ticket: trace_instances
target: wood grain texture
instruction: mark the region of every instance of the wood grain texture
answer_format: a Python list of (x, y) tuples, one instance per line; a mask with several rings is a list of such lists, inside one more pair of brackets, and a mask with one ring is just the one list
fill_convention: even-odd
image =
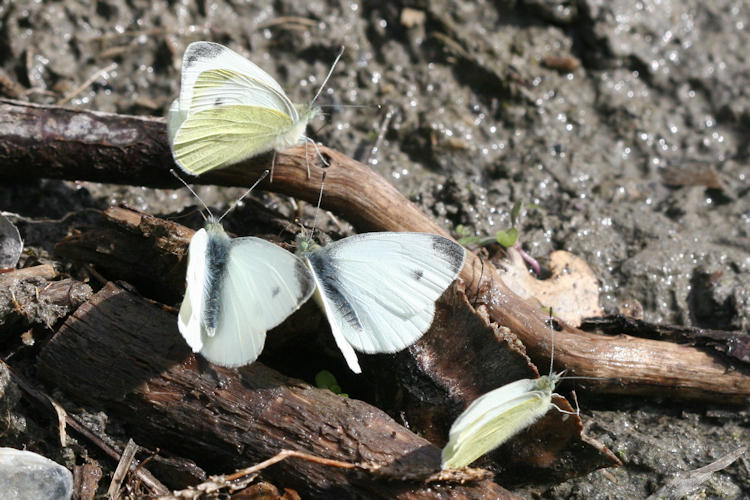
[(381, 464), (385, 469), (378, 475), (328, 467), (310, 462), (291, 459), (269, 468), (263, 473), (276, 482), (317, 498), (512, 498), (511, 494), (487, 479), (475, 484), (432, 484), (426, 487), (416, 480), (398, 480), (403, 477), (424, 478), (439, 468), (440, 450), (401, 426), (377, 408), (286, 377), (258, 362), (239, 370), (222, 369), (192, 356), (178, 332), (174, 316), (144, 299), (109, 283), (71, 316), (42, 352), (38, 361), (38, 373), (77, 400), (104, 409), (126, 422), (132, 435), (142, 443), (161, 447), (190, 457), (211, 472), (224, 472), (268, 459), (285, 447), (343, 461)]

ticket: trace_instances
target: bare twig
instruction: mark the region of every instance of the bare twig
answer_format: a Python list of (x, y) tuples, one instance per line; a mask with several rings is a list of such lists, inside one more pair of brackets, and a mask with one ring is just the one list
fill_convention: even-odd
[(58, 100), (57, 105), (60, 106), (67, 104), (71, 100), (82, 92), (87, 88), (92, 85), (95, 81), (105, 74), (117, 68), (117, 63), (113, 63), (101, 69), (96, 72), (80, 86), (64, 97), (62, 99)]
[(678, 474), (655, 492), (646, 500), (675, 500), (687, 497), (689, 495), (703, 483), (709, 479), (713, 473), (717, 472), (726, 468), (747, 452), (747, 447), (743, 446), (713, 462), (703, 467), (690, 471)]
[(109, 487), (107, 493), (108, 498), (112, 500), (118, 500), (120, 497), (120, 490), (128, 471), (134, 466), (135, 455), (138, 451), (138, 447), (132, 439), (129, 439), (115, 470)]

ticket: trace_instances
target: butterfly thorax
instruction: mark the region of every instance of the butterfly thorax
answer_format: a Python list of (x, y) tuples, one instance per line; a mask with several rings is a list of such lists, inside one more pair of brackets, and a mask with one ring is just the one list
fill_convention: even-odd
[(545, 375), (535, 379), (534, 383), (533, 390), (542, 393), (544, 397), (551, 397), (555, 387), (561, 378), (563, 373), (552, 373), (549, 375)]
[(213, 218), (209, 218), (205, 227), (208, 237), (205, 259), (206, 263), (206, 271), (203, 289), (202, 306), (203, 313), (201, 317), (206, 332), (210, 337), (215, 334), (221, 307), (220, 296), (222, 285), (226, 275), (227, 262), (231, 240), (224, 230), (220, 223)]
[(322, 247), (317, 243), (308, 235), (300, 233), (296, 237), (295, 241), (297, 249), (295, 254), (304, 259), (307, 254), (314, 252)]

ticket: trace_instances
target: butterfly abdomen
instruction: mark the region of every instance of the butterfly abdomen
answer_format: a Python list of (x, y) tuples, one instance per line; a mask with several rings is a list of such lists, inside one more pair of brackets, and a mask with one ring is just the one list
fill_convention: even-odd
[(221, 304), (221, 289), (226, 276), (227, 263), (230, 245), (230, 240), (219, 224), (213, 224), (209, 222), (206, 227), (208, 238), (206, 249), (206, 271), (203, 291), (202, 322), (209, 336), (213, 336), (217, 327)]

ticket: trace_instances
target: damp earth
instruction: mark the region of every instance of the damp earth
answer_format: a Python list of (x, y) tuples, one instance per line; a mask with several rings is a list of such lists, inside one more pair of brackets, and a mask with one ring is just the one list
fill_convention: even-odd
[[(750, 327), (750, 173), (747, 135), (750, 124), (749, 3), (729, 1), (495, 1), (371, 2), (310, 0), (306, 2), (186, 2), (102, 0), (95, 2), (6, 2), (0, 5), (0, 86), (7, 97), (127, 114), (162, 116), (178, 92), (181, 55), (190, 41), (209, 40), (229, 45), (275, 76), (296, 103), (311, 100), (341, 46), (346, 49), (319, 101), (326, 115), (312, 122), (310, 133), (317, 140), (371, 166), (450, 231), (461, 225), (471, 234), (484, 236), (509, 227), (511, 208), (521, 199), (526, 205), (519, 227), (524, 250), (542, 261), (552, 250), (565, 249), (586, 260), (598, 278), (604, 311), (635, 310), (653, 322), (747, 331)], [(577, 394), (588, 433), (614, 451), (625, 465), (555, 485), (536, 484), (516, 490), (520, 495), (550, 498), (646, 498), (676, 473), (699, 468), (750, 442), (747, 408), (588, 395), (583, 387)], [(154, 214), (173, 214), (196, 204), (187, 192), (134, 187), (118, 185), (43, 180), (33, 185), (4, 185), (0, 190), (0, 209), (50, 220), (79, 210), (123, 203)], [(72, 460), (71, 452), (35, 443), (55, 439), (49, 422), (35, 418), (7, 380), (2, 379), (4, 444), (35, 447), (61, 463)], [(745, 457), (712, 476), (695, 495), (711, 498), (740, 498), (750, 496), (750, 458)], [(63, 236), (44, 226), (18, 222), (26, 247), (22, 259), (55, 262), (53, 244)], [(208, 204), (222, 209), (243, 190), (203, 187), (198, 191)], [(258, 194), (260, 202), (290, 218), (296, 212), (288, 199)], [(88, 419), (117, 436), (106, 415), (94, 414)], [(70, 222), (85, 223), (85, 212)]]

